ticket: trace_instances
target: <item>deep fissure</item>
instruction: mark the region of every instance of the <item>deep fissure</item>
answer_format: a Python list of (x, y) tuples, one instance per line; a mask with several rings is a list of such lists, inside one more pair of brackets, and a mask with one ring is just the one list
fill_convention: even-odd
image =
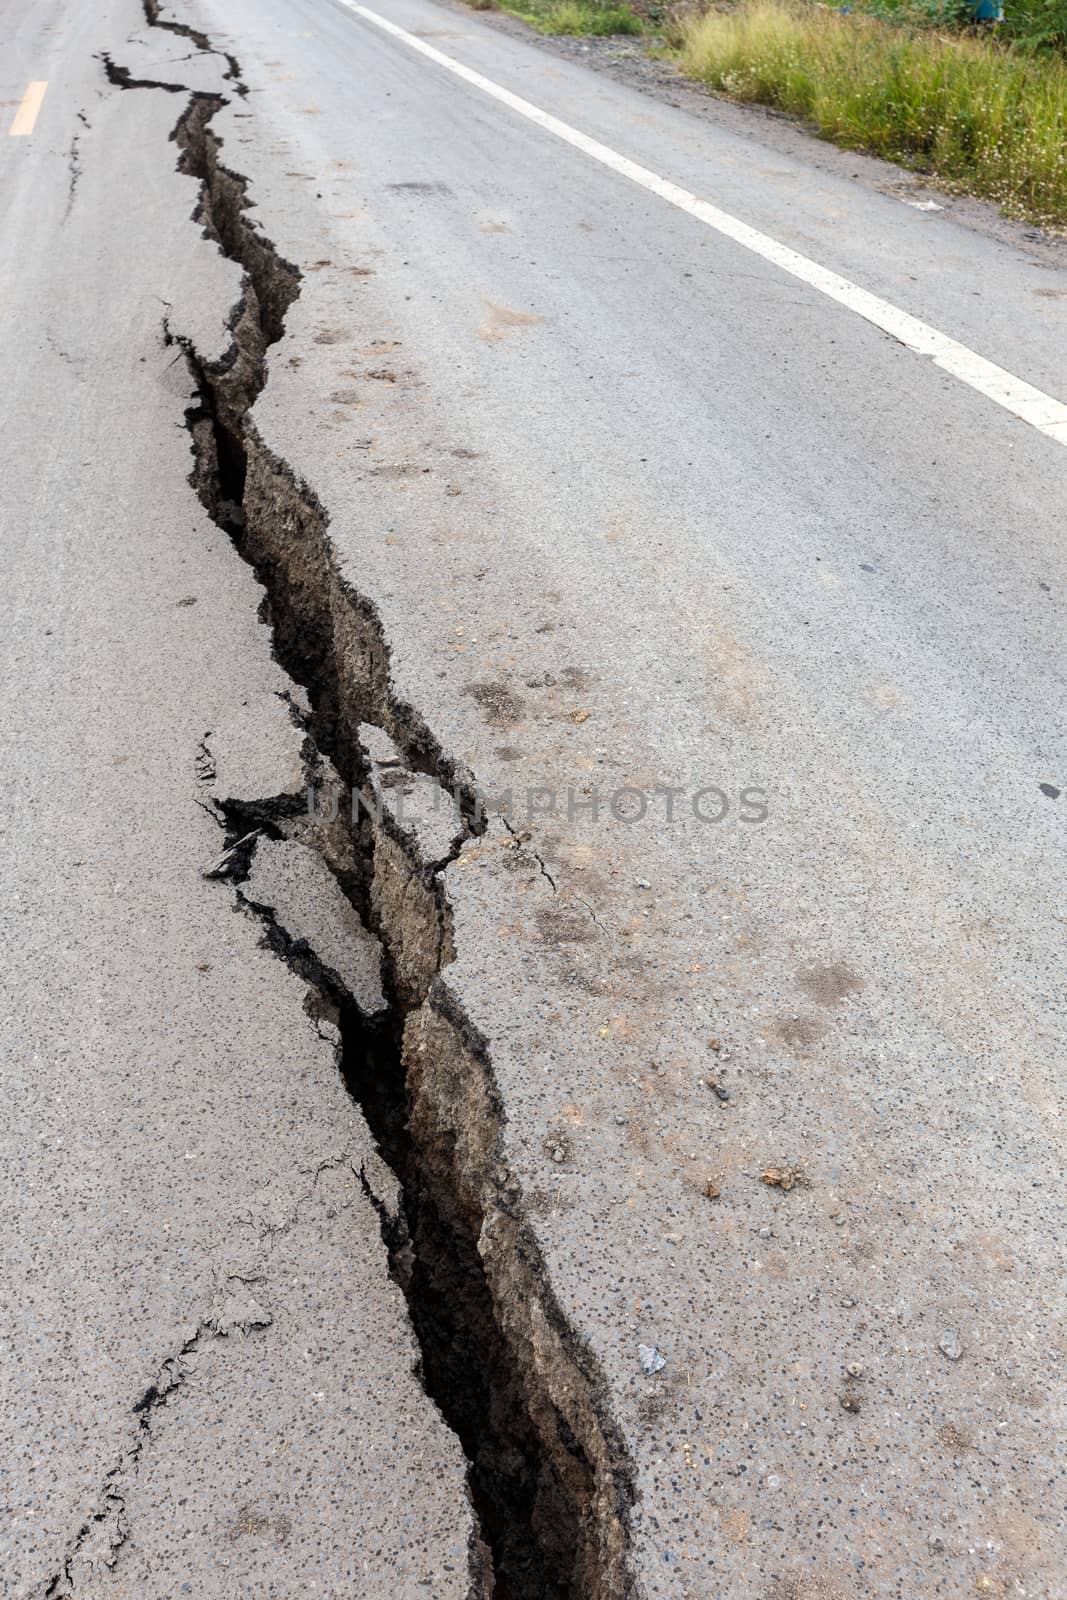
[[(497, 1600), (616, 1600), (629, 1590), (624, 1576), (625, 1526), (633, 1493), (624, 1450), (591, 1401), (598, 1375), (588, 1371), (544, 1278), (538, 1254), (515, 1211), (516, 1186), (503, 1182), (493, 1203), (494, 1219), (511, 1242), (507, 1273), (522, 1287), (520, 1313), (536, 1306), (542, 1341), (557, 1346), (570, 1385), (537, 1370), (521, 1314), (507, 1326), (479, 1247), (488, 1216), (468, 1173), (460, 1176), (455, 1135), (421, 1142), (414, 1131), (411, 1028), (422, 1013), (432, 974), (414, 994), (395, 972), (388, 925), (374, 927), (382, 939), (388, 1013), (369, 1022), (315, 954), (269, 918), (267, 942), (304, 977), (340, 1027), (340, 1069), (403, 1193), (399, 1217), (377, 1206), (392, 1273), (404, 1293), (421, 1352), (421, 1379), (466, 1452), (472, 1501), (491, 1559)], [(259, 442), (247, 414), (265, 381), (264, 350), (282, 336), (286, 310), (299, 291), (299, 275), (245, 219), (245, 181), (222, 165), (208, 124), (225, 100), (195, 94), (175, 131), (183, 168), (202, 183), (196, 219), (245, 273), (243, 298), (232, 315), (233, 347), (226, 361), (211, 369), (182, 341), (199, 397), (186, 416), (195, 449), (192, 482), (206, 507), (262, 581), (278, 660), (309, 694), (309, 737), (352, 788), (366, 778), (367, 761), (355, 732), (361, 721), (375, 721), (393, 734), (410, 765), (455, 789), (458, 779), (413, 708), (394, 704), (387, 689), (387, 651), (374, 613), (336, 576), (325, 554), (325, 514), (314, 498)], [(367, 921), (377, 839), (367, 822), (353, 832), (355, 871), (334, 875)], [(350, 630), (363, 669), (356, 682), (343, 681), (336, 668), (338, 630)], [(420, 865), (443, 944), (447, 945), (447, 912), (431, 863)], [(233, 840), (266, 819), (237, 809), (231, 817)], [(285, 550), (263, 533), (267, 524), (280, 517), (287, 525)]]
[(412, 1139), (402, 1061), (404, 1010), (394, 1003), (384, 1017), (366, 1019), (333, 973), (323, 967), (312, 948), (268, 916), (266, 942), (309, 986), (313, 1013), (330, 1017), (340, 1032), (339, 1064), (346, 1086), (363, 1114), (382, 1157), (400, 1183), (400, 1214), (393, 1214), (374, 1193), (365, 1172), (360, 1179), (377, 1212), (392, 1276), (403, 1292), (420, 1351), (420, 1380), (465, 1449), (473, 1504), (492, 1564), (494, 1600), (576, 1600), (582, 1590), (574, 1583), (579, 1514), (554, 1477), (526, 1407), (521, 1379), (496, 1320), (474, 1233), (454, 1203), (446, 1174), (431, 1170)]

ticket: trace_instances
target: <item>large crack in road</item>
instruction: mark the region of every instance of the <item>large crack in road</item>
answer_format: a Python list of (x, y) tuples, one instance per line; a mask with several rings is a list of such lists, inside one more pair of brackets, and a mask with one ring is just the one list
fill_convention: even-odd
[[(593, 1357), (567, 1324), (524, 1218), (521, 1189), (500, 1158), (501, 1111), (488, 1046), (436, 981), (451, 956), (450, 916), (440, 871), (484, 825), (470, 793), (415, 707), (397, 703), (390, 688), (389, 649), (373, 607), (340, 578), (331, 554), (325, 507), (259, 439), (251, 410), (268, 377), (264, 353), (283, 336), (285, 313), (300, 291), (300, 274), (248, 220), (244, 180), (224, 164), (210, 122), (226, 99), (193, 91), (174, 131), (182, 169), (201, 184), (195, 220), (243, 272), (243, 295), (229, 316), (233, 344), (222, 362), (205, 363), (183, 332), (165, 323), (165, 336), (185, 353), (200, 399), (187, 415), (195, 464), (189, 478), (204, 505), (263, 583), (277, 658), (307, 694), (302, 720), (309, 775), (335, 781), (343, 802), (329, 826), (316, 825), (287, 797), (228, 800), (222, 818), (228, 836), (224, 870), (245, 909), (264, 920), (266, 942), (309, 986), (309, 1009), (336, 1029), (338, 1065), (402, 1190), (398, 1211), (377, 1197), (365, 1171), (360, 1178), (378, 1213), (393, 1275), (404, 1294), (421, 1353), (421, 1378), (469, 1460), (470, 1491), (487, 1551), (475, 1590), (505, 1600), (614, 1600), (633, 1591), (627, 1572), (627, 1523), (633, 1493), (630, 1464), (609, 1415)], [(245, 889), (262, 840), (316, 849), (345, 897), (381, 941), (386, 1009), (372, 1016), (316, 949), (315, 935), (296, 934)], [(417, 839), (369, 796), (383, 775), (368, 753), (366, 723), (395, 741), (400, 765), (458, 795), (463, 822), (444, 858), (420, 852)], [(222, 55), (237, 92), (244, 92), (237, 61), (197, 31), (161, 19), (153, 0), (144, 0), (148, 24), (184, 33), (202, 52)], [(107, 76), (117, 87), (173, 91), (182, 86), (141, 79), (107, 58)]]

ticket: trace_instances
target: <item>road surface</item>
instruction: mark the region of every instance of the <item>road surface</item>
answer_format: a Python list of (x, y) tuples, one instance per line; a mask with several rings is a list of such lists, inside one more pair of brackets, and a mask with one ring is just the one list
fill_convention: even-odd
[[(775, 146), (760, 125), (640, 92), (494, 18), (426, 0), (201, 0), (156, 14), (118, 0), (87, 15), (12, 8), (11, 115), (32, 81), (49, 83), (32, 131), (5, 139), (9, 547), (9, 1021), (16, 1090), (5, 1168), (18, 1201), (6, 1236), (15, 1398), (5, 1407), (15, 1593), (210, 1594), (383, 1592), (737, 1600), (1067, 1594), (1063, 1438), (1064, 465), (1067, 274), (1062, 246), (963, 211), (922, 212), (835, 161)], [(299, 1177), (340, 1156), (341, 1195), (281, 1259), (233, 1265), (218, 1241), (268, 1200), (300, 1207)], [(368, 1024), (338, 974), (338, 884), (383, 941), (387, 1013)], [(340, 807), (336, 824), (300, 817), (301, 764), (310, 763)], [(200, 877), (221, 836), (205, 805), (247, 842), (219, 879)], [(295, 1380), (311, 1325), (336, 1394)], [(426, 809), (444, 784), (463, 804), (412, 826), (396, 797)], [(185, 411), (196, 384), (199, 503), (190, 485)], [(215, 1307), (247, 1275), (262, 1314)], [(352, 785), (372, 803), (347, 830)]]

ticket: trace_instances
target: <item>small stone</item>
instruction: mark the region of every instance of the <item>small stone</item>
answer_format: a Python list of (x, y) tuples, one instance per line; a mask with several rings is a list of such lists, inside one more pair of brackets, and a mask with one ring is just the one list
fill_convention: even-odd
[(773, 1230), (768, 1226), (761, 1226), (758, 1230), (758, 1238), (765, 1240), (770, 1239), (773, 1235)]
[(554, 1163), (559, 1164), (563, 1163), (565, 1159), (565, 1152), (563, 1148), (557, 1145), (551, 1151), (551, 1159)]
[(708, 1048), (717, 1053), (721, 1050), (721, 1041), (717, 1038), (713, 1038), (708, 1040)]
[(717, 1080), (710, 1077), (706, 1079), (706, 1084), (721, 1102), (726, 1103), (731, 1099), (731, 1091), (724, 1085)]
[(940, 1534), (932, 1533), (928, 1538), (928, 1545), (931, 1550), (936, 1551), (943, 1551), (945, 1548), (945, 1540)]
[(782, 1478), (778, 1473), (772, 1472), (765, 1477), (764, 1484), (767, 1489), (773, 1491), (778, 1490), (782, 1484)]
[(657, 1347), (648, 1346), (640, 1343), (637, 1350), (642, 1368), (646, 1375), (653, 1375), (663, 1369), (666, 1364), (666, 1359)]
[(616, 1114), (614, 1120), (617, 1126), (627, 1126), (628, 1119), (624, 1115)]
[(713, 1200), (720, 1197), (720, 1188), (713, 1180), (709, 1178), (704, 1185), (704, 1195), (708, 1198)]
[(861, 1407), (861, 1403), (859, 1397), (850, 1391), (846, 1391), (840, 1397), (840, 1403), (843, 1409), (852, 1413), (859, 1413)]
[(764, 1170), (760, 1175), (760, 1181), (769, 1186), (777, 1187), (787, 1192), (793, 1189), (801, 1178), (800, 1168), (778, 1168), (772, 1167)]
[(963, 1352), (963, 1348), (957, 1330), (949, 1328), (942, 1331), (938, 1339), (938, 1346), (942, 1353), (951, 1361), (956, 1361), (960, 1359)]
[(649, 890), (652, 886), (650, 881), (642, 878), (634, 879), (635, 887), (642, 890)]
[(849, 1377), (856, 1379), (862, 1378), (865, 1370), (861, 1364), (857, 1362), (850, 1362), (846, 1367), (846, 1372)]

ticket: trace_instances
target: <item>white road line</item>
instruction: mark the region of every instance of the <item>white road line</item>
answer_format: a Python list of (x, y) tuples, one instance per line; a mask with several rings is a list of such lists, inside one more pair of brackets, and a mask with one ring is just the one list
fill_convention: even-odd
[(337, 0), (340, 5), (398, 39), (412, 49), (606, 167), (652, 193), (857, 314), (1053, 440), (1067, 446), (1067, 405), (1011, 374), (950, 337), (670, 181), (622, 155), (467, 66), (355, 0)]
[(29, 85), (17, 109), (8, 131), (9, 136), (29, 136), (33, 131), (47, 87), (47, 81), (32, 81)]

